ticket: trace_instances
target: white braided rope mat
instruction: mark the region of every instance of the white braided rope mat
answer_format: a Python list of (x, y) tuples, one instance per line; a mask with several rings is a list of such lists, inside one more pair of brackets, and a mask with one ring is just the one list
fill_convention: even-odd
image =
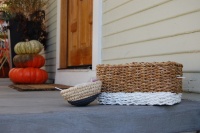
[(121, 92), (113, 93), (103, 92), (99, 95), (98, 100), (99, 104), (114, 105), (173, 105), (181, 102), (181, 99), (182, 93), (178, 93), (164, 92), (141, 92), (127, 93)]

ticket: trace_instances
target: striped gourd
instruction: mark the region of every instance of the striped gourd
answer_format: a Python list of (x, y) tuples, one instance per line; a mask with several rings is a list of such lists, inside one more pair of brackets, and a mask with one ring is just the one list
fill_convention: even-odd
[(43, 48), (43, 46), (39, 41), (35, 40), (31, 40), (31, 41), (24, 42), (20, 42), (15, 45), (14, 50), (16, 54), (36, 54), (40, 52)]

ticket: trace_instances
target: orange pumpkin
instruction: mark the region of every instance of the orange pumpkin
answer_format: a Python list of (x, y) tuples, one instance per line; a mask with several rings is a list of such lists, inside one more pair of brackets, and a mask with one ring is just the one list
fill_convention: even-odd
[(13, 62), (16, 67), (22, 68), (27, 67), (32, 67), (39, 68), (43, 66), (44, 66), (45, 62), (45, 61), (44, 57), (38, 54), (21, 54), (19, 55), (15, 55), (13, 59)]
[(29, 68), (12, 68), (9, 72), (9, 77), (13, 83), (20, 84), (38, 84), (45, 83), (48, 78), (48, 75), (46, 71), (38, 68), (27, 67)]

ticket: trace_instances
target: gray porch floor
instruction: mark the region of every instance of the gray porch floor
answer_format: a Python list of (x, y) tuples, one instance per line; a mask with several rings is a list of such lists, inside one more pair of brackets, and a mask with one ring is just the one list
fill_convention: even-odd
[(99, 133), (161, 133), (180, 132), (193, 131), (200, 130), (200, 102), (196, 102), (187, 100), (184, 100), (179, 104), (172, 106), (121, 106), (99, 105), (94, 101), (90, 106), (82, 107), (75, 107), (68, 104), (60, 95), (59, 91), (44, 91), (20, 92), (11, 88), (7, 86), (0, 86), (0, 132), (3, 133), (94, 133), (92, 132)]
[(66, 111), (66, 106), (70, 106), (61, 96), (59, 91), (26, 91), (20, 92), (7, 86), (0, 86), (0, 114), (15, 114), (34, 113), (42, 113), (60, 111)]

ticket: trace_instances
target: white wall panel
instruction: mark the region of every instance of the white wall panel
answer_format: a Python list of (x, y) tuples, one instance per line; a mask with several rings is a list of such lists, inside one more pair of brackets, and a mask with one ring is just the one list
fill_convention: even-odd
[(49, 51), (45, 53), (45, 55), (46, 59), (50, 59), (55, 58), (56, 54), (56, 53), (55, 49), (54, 51)]
[(48, 82), (54, 82), (55, 76), (56, 66), (55, 68), (56, 60), (56, 36), (57, 14), (57, 0), (49, 0), (48, 3), (48, 5), (46, 11), (46, 25), (48, 34), (47, 41), (47, 47), (44, 52), (45, 57), (46, 61), (44, 68), (48, 73), (49, 77), (48, 78)]
[(55, 63), (56, 59), (54, 58), (50, 59), (49, 57), (48, 61), (47, 59), (45, 63), (47, 65), (55, 65)]
[(46, 51), (51, 52), (51, 51), (55, 51), (56, 47), (56, 45), (52, 44), (53, 45), (48, 45), (46, 49)]
[(56, 36), (56, 29), (52, 30), (52, 31), (48, 33), (48, 38), (52, 38), (52, 37)]
[(143, 41), (153, 40), (167, 37), (174, 36), (185, 33), (195, 32), (196, 31), (200, 31), (200, 11), (198, 12), (196, 12), (179, 17), (172, 19), (164, 21), (150, 25), (135, 29), (131, 29), (127, 31), (118, 33), (111, 36), (107, 36), (103, 38), (103, 48), (107, 48), (116, 46), (121, 45), (138, 42)]
[(119, 59), (132, 58), (136, 58), (147, 56), (145, 57), (158, 55), (162, 56), (163, 55), (167, 55), (179, 53), (191, 53), (200, 52), (200, 32), (196, 32), (194, 33), (181, 35), (179, 36), (175, 36), (167, 38), (160, 39), (144, 42), (126, 45), (122, 45), (122, 46), (105, 49), (102, 52), (102, 58), (104, 61), (107, 60)]
[(113, 22), (103, 26), (103, 32), (104, 36), (115, 34), (126, 30), (137, 28), (155, 23), (157, 23), (161, 21), (166, 21), (164, 20), (170, 19), (193, 12), (199, 11), (200, 9), (200, 0), (178, 0), (174, 1), (171, 1), (165, 4), (163, 4), (154, 8), (135, 14), (132, 15)]
[(51, 31), (56, 30), (57, 26), (56, 25), (56, 20), (55, 20), (50, 24), (49, 24), (47, 28), (49, 30), (46, 32), (53, 32)]
[[(133, 0), (127, 3), (122, 6), (120, 6), (117, 8), (115, 8), (111, 11), (110, 11), (103, 15), (103, 24), (105, 24), (110, 23), (119, 19), (121, 19), (130, 15), (137, 14), (135, 13), (141, 12), (145, 10), (147, 10), (154, 7), (165, 3), (170, 1), (172, 0)], [(106, 10), (105, 8), (104, 10)]]
[(56, 43), (56, 37), (55, 36), (51, 38), (48, 38), (47, 43), (47, 45), (55, 45)]
[(109, 11), (113, 10), (113, 9), (118, 7), (122, 5), (127, 3), (128, 2), (133, 0), (109, 0), (105, 2), (104, 2), (103, 6), (103, 10), (104, 12), (103, 13), (109, 12)]
[(133, 62), (157, 62), (170, 61), (174, 61), (180, 63), (184, 65), (183, 71), (186, 72), (200, 72), (200, 62), (199, 64), (200, 56), (200, 52), (196, 52), (198, 53), (182, 53), (178, 54), (164, 55), (160, 56), (160, 55), (147, 56), (131, 58), (119, 59), (112, 60), (108, 60), (103, 62), (105, 64), (121, 64)]

